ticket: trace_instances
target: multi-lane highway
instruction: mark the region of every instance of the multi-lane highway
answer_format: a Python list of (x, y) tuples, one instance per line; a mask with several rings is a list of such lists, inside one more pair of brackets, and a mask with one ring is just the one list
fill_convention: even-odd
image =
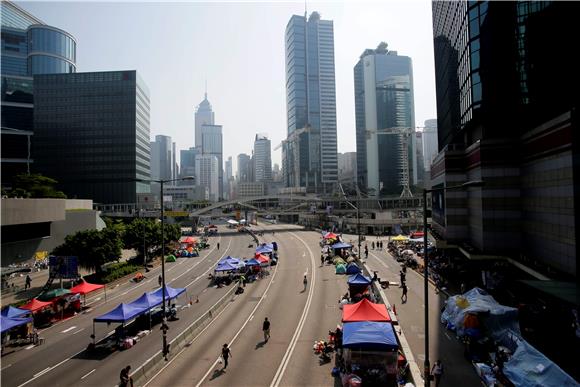
[[(312, 350), (313, 341), (328, 338), (328, 330), (336, 326), (340, 319), (337, 300), (346, 291), (346, 278), (334, 274), (333, 266), (320, 267), (319, 233), (301, 231), (299, 227), (284, 225), (271, 225), (260, 228), (267, 230), (263, 240), (279, 242), (279, 264), (270, 269), (270, 275), (247, 286), (244, 293), (235, 297), (182, 352), (172, 352), (164, 368), (150, 381), (148, 385), (199, 385), (203, 384), (236, 385), (320, 385), (332, 383), (330, 363), (320, 366)], [(16, 352), (2, 358), (2, 385), (11, 386), (37, 385), (64, 386), (90, 385), (113, 386), (118, 382), (120, 369), (129, 364), (135, 369), (156, 353), (161, 347), (161, 334), (158, 326), (153, 327), (153, 332), (130, 349), (116, 352), (101, 358), (90, 357), (84, 350), (91, 339), (93, 318), (112, 309), (120, 302), (130, 302), (145, 292), (156, 289), (160, 268), (149, 272), (147, 280), (137, 284), (127, 281), (107, 291), (107, 302), (100, 296), (91, 298), (92, 307), (89, 311), (41, 332), (46, 344)], [(208, 287), (207, 276), (223, 256), (250, 257), (254, 254), (249, 236), (220, 227), (220, 235), (211, 239), (211, 249), (203, 251), (201, 257), (180, 259), (166, 265), (166, 279), (171, 287), (187, 287), (187, 296), (177, 300), (180, 305), (179, 320), (171, 323), (168, 335), (170, 340), (224, 296), (229, 288)], [(227, 370), (223, 372), (217, 362), (221, 346), (225, 343), (230, 344), (233, 355)], [(272, 321), (271, 339), (264, 344), (261, 328), (265, 316)], [(116, 325), (97, 324), (96, 338), (105, 337)], [(306, 272), (309, 282), (305, 292), (301, 281)], [(215, 249), (218, 241), (222, 250)], [(188, 307), (189, 299), (195, 301)], [(276, 230), (275, 236), (269, 230)]]

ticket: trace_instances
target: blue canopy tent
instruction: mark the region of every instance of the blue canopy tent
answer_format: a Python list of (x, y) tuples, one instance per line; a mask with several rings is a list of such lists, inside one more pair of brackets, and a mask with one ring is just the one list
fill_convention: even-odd
[(113, 322), (124, 323), (136, 317), (141, 314), (145, 313), (149, 309), (143, 306), (138, 306), (129, 304), (121, 303), (115, 308), (111, 311), (100, 316), (94, 318), (92, 322), (105, 322), (109, 323)]
[(358, 273), (348, 277), (347, 283), (350, 285), (369, 285), (373, 282), (370, 278), (365, 276), (360, 273)]
[(31, 311), (26, 309), (17, 308), (12, 306), (9, 306), (3, 309), (2, 308), (1, 315), (4, 317), (12, 318), (16, 317), (19, 317), (31, 314)]
[(390, 351), (398, 349), (398, 343), (391, 323), (381, 322), (362, 321), (358, 322), (345, 323), (343, 326), (343, 348), (352, 348), (372, 350), (379, 350)]
[(246, 266), (260, 266), (261, 263), (257, 260), (254, 258), (247, 260), (245, 263)]
[(350, 248), (354, 247), (350, 244), (342, 242), (339, 242), (332, 245), (330, 246), (334, 249), (340, 249)]
[(256, 248), (256, 252), (262, 254), (267, 253), (271, 253), (275, 250), (274, 249), (272, 244), (265, 244), (261, 245)]
[[(173, 288), (169, 286), (165, 285), (165, 295), (166, 299), (170, 300), (175, 298), (177, 297), (186, 291), (186, 289), (184, 288)], [(162, 298), (163, 294), (161, 288), (160, 288), (153, 292), (148, 293), (154, 297), (158, 297), (161, 303)]]
[(242, 261), (238, 258), (236, 258), (229, 256), (227, 256), (219, 261), (218, 264), (225, 263), (230, 263), (236, 265), (240, 263)]
[(225, 263), (218, 263), (215, 270), (213, 271), (217, 272), (221, 272), (232, 271), (236, 270), (241, 266), (235, 265), (234, 264), (227, 262), (223, 262)]
[(361, 272), (361, 269), (353, 262), (352, 262), (348, 264), (346, 268), (346, 274), (356, 274)]
[(23, 325), (32, 322), (32, 318), (30, 317), (23, 318), (21, 317), (12, 317), (12, 318), (4, 316), (5, 315), (0, 315), (0, 321), (1, 333), (3, 333), (15, 327)]
[(159, 305), (163, 302), (161, 296), (156, 296), (151, 292), (143, 293), (143, 295), (127, 305), (138, 307), (136, 308), (143, 308), (150, 309)]

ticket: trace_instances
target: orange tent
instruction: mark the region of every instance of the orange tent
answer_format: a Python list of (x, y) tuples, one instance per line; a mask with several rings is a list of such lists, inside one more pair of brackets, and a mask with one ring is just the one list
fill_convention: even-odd
[(343, 307), (343, 312), (342, 321), (345, 322), (369, 321), (382, 322), (390, 322), (391, 319), (385, 305), (383, 304), (375, 304), (369, 301), (366, 298), (355, 304), (345, 304)]
[(30, 312), (35, 312), (39, 310), (43, 309), (47, 307), (52, 306), (52, 302), (48, 302), (40, 301), (35, 298), (31, 300), (26, 304), (22, 306), (19, 307), (22, 309), (26, 309), (32, 311)]

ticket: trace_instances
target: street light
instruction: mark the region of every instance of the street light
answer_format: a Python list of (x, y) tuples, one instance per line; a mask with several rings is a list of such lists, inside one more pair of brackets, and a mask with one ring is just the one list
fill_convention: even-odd
[(425, 338), (425, 342), (424, 379), (425, 387), (429, 387), (430, 383), (430, 379), (429, 342), (429, 323), (428, 300), (428, 269), (428, 265), (429, 261), (427, 249), (428, 238), (427, 223), (427, 193), (455, 190), (464, 190), (471, 187), (480, 187), (484, 185), (484, 181), (470, 181), (462, 184), (449, 187), (445, 187), (430, 189), (423, 189), (423, 221), (424, 243), (423, 251), (424, 269), (424, 290), (425, 308), (424, 312)]
[(163, 356), (167, 361), (167, 356), (169, 352), (169, 348), (167, 344), (167, 332), (168, 328), (166, 318), (166, 300), (165, 265), (165, 252), (164, 229), (165, 222), (164, 213), (164, 183), (180, 181), (188, 181), (196, 179), (192, 176), (187, 176), (185, 177), (176, 179), (158, 180), (142, 180), (138, 179), (138, 181), (160, 183), (161, 209), (161, 232), (162, 254), (161, 260), (162, 264), (161, 266), (162, 274), (162, 327), (161, 327), (163, 334), (163, 345), (162, 350)]
[(360, 192), (358, 186), (357, 187), (357, 203), (358, 205), (356, 206), (350, 202), (347, 198), (346, 194), (342, 186), (339, 182), (339, 186), (342, 192), (344, 198), (348, 205), (349, 205), (357, 211), (357, 223), (358, 245), (358, 256), (359, 262), (361, 259), (361, 243), (360, 222), (360, 209), (359, 211), (360, 203)]

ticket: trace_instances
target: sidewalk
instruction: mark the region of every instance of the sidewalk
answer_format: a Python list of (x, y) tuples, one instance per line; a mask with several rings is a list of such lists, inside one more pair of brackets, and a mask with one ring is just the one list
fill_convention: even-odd
[[(452, 332), (447, 331), (440, 322), (440, 312), (447, 297), (443, 292), (436, 294), (434, 285), (430, 282), (428, 291), (429, 297), (429, 360), (432, 367), (436, 360), (441, 360), (444, 365), (445, 373), (442, 379), (442, 385), (455, 386), (480, 386), (481, 382), (470, 362), (463, 357), (464, 347), (455, 337)], [(424, 277), (411, 269), (407, 269), (408, 303), (401, 304), (401, 289), (395, 286), (383, 291), (397, 316), (399, 324), (404, 332), (412, 353), (422, 372), (425, 358), (424, 301)], [(369, 259), (363, 261), (371, 271), (377, 271), (380, 279), (398, 283), (401, 266), (386, 250), (372, 250), (369, 243), (377, 239), (368, 239), (369, 245)], [(345, 240), (351, 239), (356, 240), (356, 236), (344, 235)], [(386, 242), (387, 238), (379, 239)]]

